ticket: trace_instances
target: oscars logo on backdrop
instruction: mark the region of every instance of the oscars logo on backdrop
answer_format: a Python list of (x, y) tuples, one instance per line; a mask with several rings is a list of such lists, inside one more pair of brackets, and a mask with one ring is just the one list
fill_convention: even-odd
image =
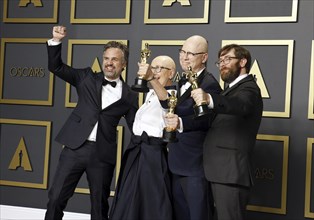
[(103, 71), (102, 70), (100, 63), (97, 57), (96, 57), (93, 63), (91, 69), (92, 67), (93, 72), (96, 73)]
[(275, 176), (275, 172), (273, 168), (257, 168), (255, 171), (255, 178), (257, 179), (274, 180)]
[(36, 7), (42, 7), (43, 5), (41, 1), (42, 0), (20, 0), (19, 3), (19, 7), (27, 7), (27, 5), (31, 3)]
[(262, 97), (265, 98), (270, 98), (270, 96), (267, 89), (266, 85), (263, 78), (263, 74), (262, 74), (258, 64), (257, 60), (255, 60), (250, 70), (250, 74), (251, 73), (255, 75), (257, 79), (256, 83), (257, 83), (261, 91)]
[(11, 68), (10, 69), (10, 75), (13, 77), (39, 77), (41, 78), (45, 76), (45, 68), (43, 67), (13, 67)]
[(190, 0), (164, 0), (162, 6), (167, 7), (172, 6), (173, 3), (178, 2), (182, 5), (180, 6), (189, 6), (191, 5)]
[(179, 82), (179, 81), (181, 78), (179, 71), (178, 73), (177, 71), (172, 81), (175, 82)]
[(15, 152), (8, 168), (8, 169), (13, 170), (17, 170), (17, 168), (21, 167), (26, 171), (32, 171), (32, 168), (27, 150), (25, 143), (24, 138), (22, 137)]

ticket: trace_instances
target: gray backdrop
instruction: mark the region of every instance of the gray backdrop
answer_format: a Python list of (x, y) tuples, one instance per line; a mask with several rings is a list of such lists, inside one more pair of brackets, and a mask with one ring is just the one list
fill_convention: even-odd
[[(93, 66), (96, 71), (102, 63), (102, 45), (109, 40), (121, 40), (128, 44), (130, 51), (129, 63), (123, 75), (130, 86), (134, 83), (141, 49), (145, 43), (149, 43), (153, 57), (163, 54), (171, 55), (176, 61), (180, 73), (177, 50), (185, 39), (194, 34), (203, 35), (209, 42), (209, 53), (208, 70), (219, 79), (219, 73), (214, 64), (217, 58), (217, 52), (222, 45), (229, 43), (238, 43), (251, 50), (253, 65), (251, 72), (256, 75), (263, 91), (264, 109), (263, 117), (254, 154), (255, 168), (255, 182), (249, 206), (249, 219), (290, 220), (314, 218), (314, 105), (314, 0), (283, 0), (279, 1), (247, 0), (188, 0), (184, 1), (142, 0), (76, 0), (68, 1), (46, 0), (0, 0), (0, 35), (1, 39), (0, 92), (1, 113), (0, 122), (0, 204), (38, 208), (46, 208), (48, 188), (51, 184), (62, 147), (54, 138), (75, 105), (77, 98), (75, 90), (61, 80), (52, 76), (47, 68), (46, 40), (51, 37), (52, 27), (57, 24), (67, 26), (68, 37), (63, 42), (63, 61), (75, 67)], [(66, 211), (89, 213), (90, 206), (87, 183), (84, 176), (80, 182), (75, 194), (68, 204)], [(130, 134), (123, 118), (117, 131), (119, 135), (119, 152), (128, 144)], [(115, 185), (113, 180), (112, 193)]]

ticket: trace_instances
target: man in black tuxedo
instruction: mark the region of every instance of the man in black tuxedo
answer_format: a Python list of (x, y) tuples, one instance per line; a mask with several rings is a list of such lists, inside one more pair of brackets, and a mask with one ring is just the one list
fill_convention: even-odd
[[(203, 142), (209, 126), (208, 120), (194, 120), (194, 107), (195, 103), (191, 96), (192, 87), (190, 82), (183, 82), (183, 77), (179, 83), (180, 93), (175, 110), (176, 115), (178, 115), (180, 121), (179, 132), (177, 135), (178, 142), (168, 144), (169, 152), (168, 158), (169, 168), (172, 174), (172, 187), (174, 202), (175, 220), (207, 220), (211, 219), (212, 196), (209, 185), (204, 176), (203, 163)], [(200, 88), (207, 92), (220, 94), (221, 89), (219, 84), (212, 74), (206, 71), (206, 64), (208, 57), (208, 42), (201, 36), (195, 35), (188, 38), (184, 43), (182, 47), (179, 51), (181, 68), (186, 72), (191, 66), (191, 70), (197, 74), (197, 83)], [(174, 115), (170, 115), (167, 122), (170, 125), (174, 123), (170, 121)]]
[(77, 105), (57, 136), (56, 140), (65, 146), (61, 153), (57, 169), (55, 174), (53, 183), (49, 191), (49, 200), (45, 217), (46, 220), (57, 220), (62, 219), (64, 210), (68, 201), (72, 196), (79, 181), (83, 173), (86, 172), (88, 182), (90, 191), (91, 207), (91, 219), (99, 220), (108, 219), (108, 199), (110, 192), (110, 188), (116, 161), (116, 152), (117, 148), (116, 139), (116, 128), (122, 116), (125, 117), (127, 124), (131, 129), (134, 120), (135, 114), (138, 108), (138, 97), (123, 80), (121, 77), (121, 73), (127, 64), (128, 58), (128, 48), (124, 44), (114, 41), (108, 42), (104, 47), (102, 68), (102, 72), (98, 73), (94, 73), (90, 67), (79, 69), (73, 68), (63, 63), (61, 56), (61, 41), (66, 35), (66, 28), (62, 26), (55, 26), (53, 29), (53, 38), (48, 41), (48, 68), (53, 73), (76, 88), (78, 96), (78, 100)]
[(263, 104), (260, 90), (252, 75), (248, 74), (251, 64), (251, 56), (249, 51), (239, 45), (231, 44), (223, 47), (218, 54), (218, 60), (216, 64), (219, 69), (222, 80), (228, 84), (228, 89), (226, 89), (219, 95), (199, 89), (194, 90), (191, 94), (196, 103), (200, 103), (204, 99), (217, 115), (212, 122), (211, 127), (208, 131), (204, 144), (204, 166), (206, 178), (210, 182), (215, 202), (218, 220), (241, 220), (245, 219), (246, 207), (248, 203), (250, 186), (252, 186), (252, 170), (251, 161), (257, 133), (261, 122), (263, 108)]

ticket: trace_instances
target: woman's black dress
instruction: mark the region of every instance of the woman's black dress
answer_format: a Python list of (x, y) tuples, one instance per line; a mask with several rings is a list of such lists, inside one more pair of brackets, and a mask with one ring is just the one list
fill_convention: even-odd
[(132, 136), (131, 141), (126, 151), (123, 155), (121, 169), (118, 182), (115, 193), (115, 197), (113, 201), (109, 217), (110, 220), (173, 220), (171, 197), (171, 187), (167, 161), (167, 150), (164, 143), (160, 138), (148, 137), (145, 132), (140, 136)]

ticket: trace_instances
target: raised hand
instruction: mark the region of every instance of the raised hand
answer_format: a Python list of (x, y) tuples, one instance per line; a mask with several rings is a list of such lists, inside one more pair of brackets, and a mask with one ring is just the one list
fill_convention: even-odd
[(146, 80), (149, 79), (153, 78), (153, 74), (150, 68), (150, 65), (145, 63), (138, 63), (139, 69), (137, 73), (137, 75), (141, 78)]
[(53, 29), (53, 41), (60, 42), (66, 35), (66, 27), (62, 26), (54, 26)]
[(198, 88), (191, 91), (191, 96), (194, 100), (197, 105), (200, 105), (204, 103), (205, 101), (207, 105), (210, 101), (209, 96), (208, 94), (204, 92), (201, 88)]

